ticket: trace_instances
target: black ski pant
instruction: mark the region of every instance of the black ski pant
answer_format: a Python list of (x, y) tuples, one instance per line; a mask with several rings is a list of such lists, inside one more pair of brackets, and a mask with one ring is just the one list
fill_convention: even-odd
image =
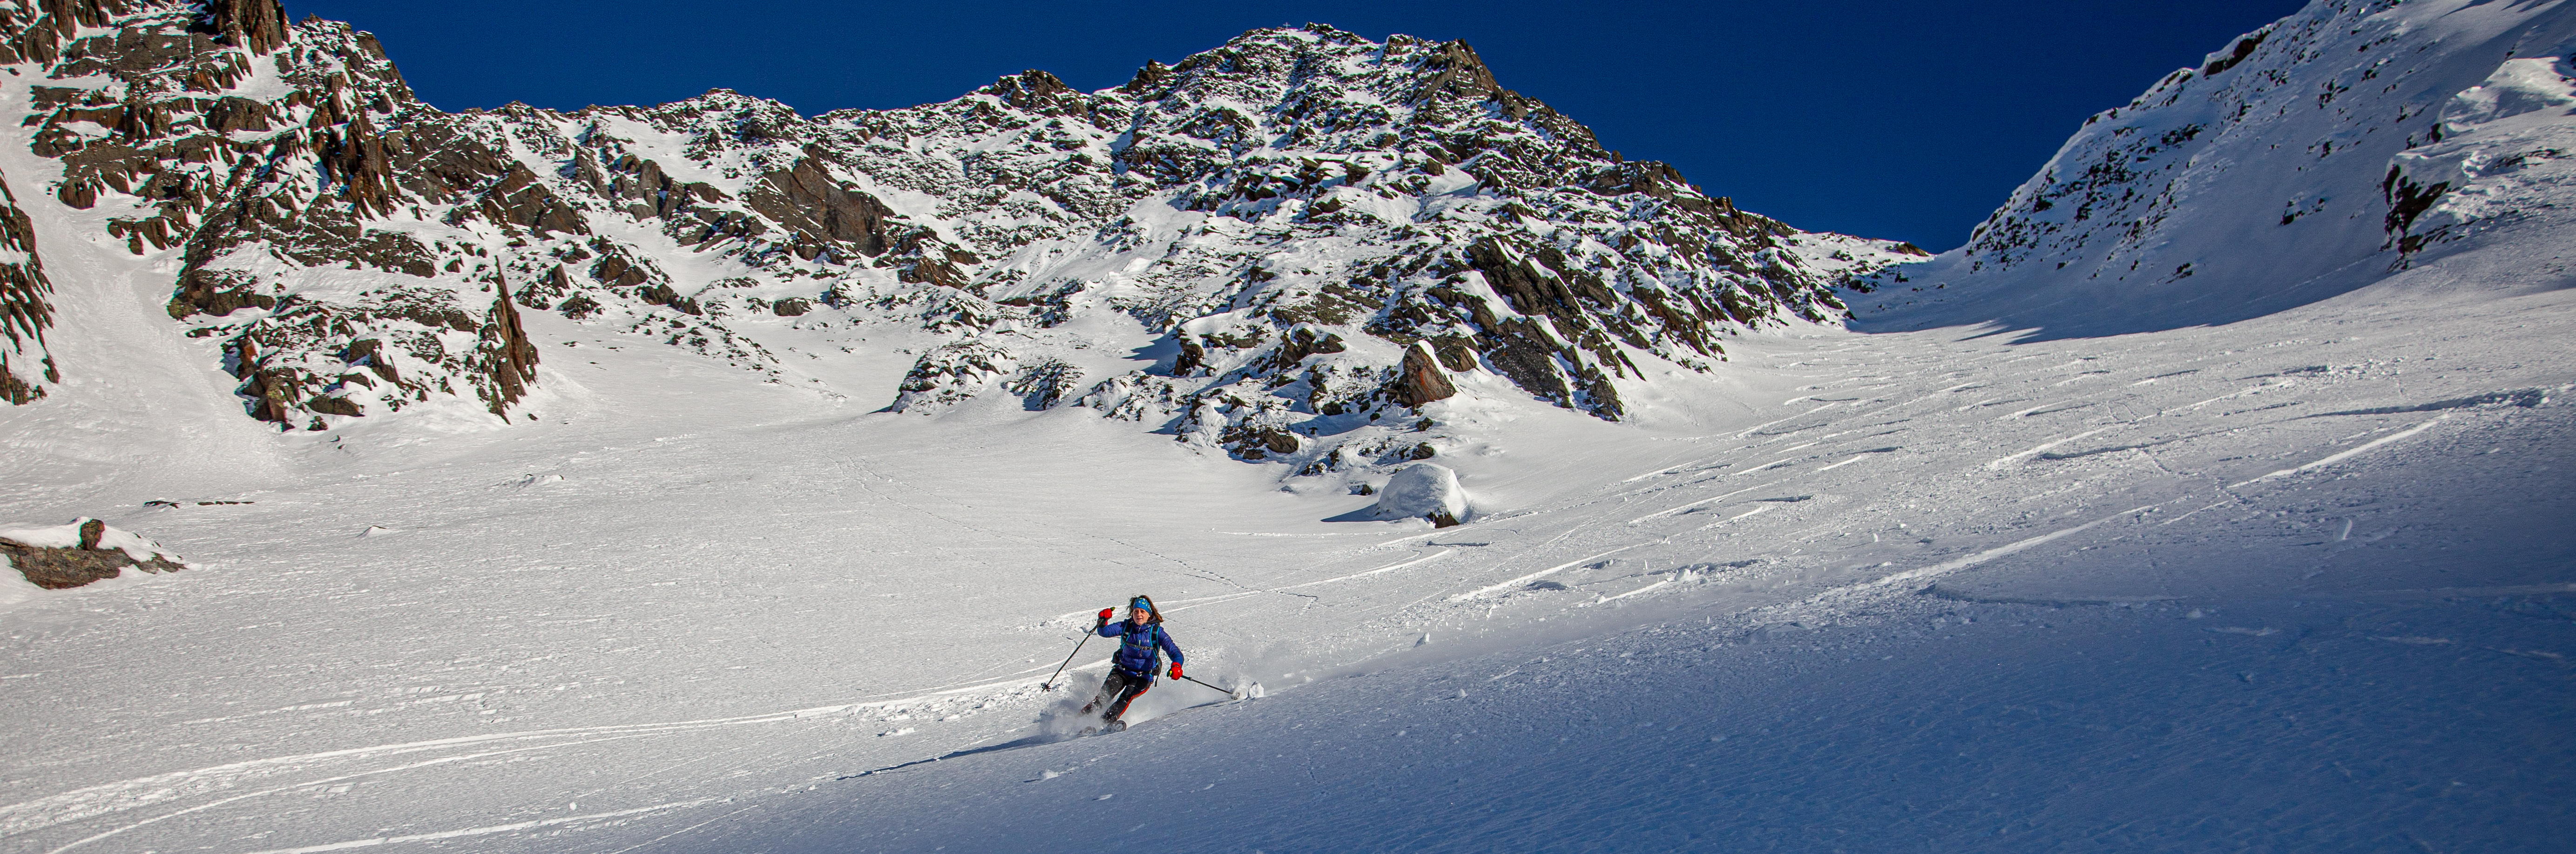
[(1105, 701), (1107, 705), (1102, 717), (1104, 723), (1118, 720), (1134, 699), (1149, 690), (1153, 683), (1151, 676), (1129, 673), (1114, 666), (1104, 682), (1100, 696), (1094, 701), (1095, 705)]

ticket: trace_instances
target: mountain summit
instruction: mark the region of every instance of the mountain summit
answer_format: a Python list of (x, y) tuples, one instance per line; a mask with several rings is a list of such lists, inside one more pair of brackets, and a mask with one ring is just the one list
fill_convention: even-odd
[(1667, 164), (1623, 159), (1573, 120), (1504, 87), (1468, 46), (1395, 36), (1382, 43), (1324, 26), (1257, 30), (1172, 65), (1148, 64), (1123, 86), (1081, 93), (1041, 70), (1015, 74), (944, 104), (804, 116), (779, 103), (724, 90), (664, 106), (440, 111), (415, 98), (376, 39), (335, 21), (288, 24), (275, 0), (24, 3), (2, 23), (30, 153), (9, 156), (0, 240), (18, 250), (0, 278), (11, 311), (8, 397), (24, 404), (83, 366), (51, 360), (43, 335), (61, 316), (42, 262), (59, 241), (113, 241), (131, 265), (168, 278), (168, 318), (195, 340), (196, 358), (230, 372), (246, 415), (312, 431), (425, 407), (517, 417), (557, 351), (530, 334), (532, 312), (684, 348), (741, 366), (747, 379), (829, 389), (764, 337), (786, 326), (885, 329), (921, 346), (900, 387), (830, 392), (882, 396), (898, 412), (932, 412), (982, 395), (1015, 394), (1028, 409), (1084, 406), (1246, 457), (1341, 463), (1314, 443), (1451, 395), (1471, 376), (1610, 420), (1631, 415), (1620, 387), (1645, 382), (1650, 362), (1707, 372), (1722, 356), (1721, 334), (1769, 323), (1839, 317), (1831, 285), (1913, 253), (1905, 245), (1801, 232), (1699, 190)]

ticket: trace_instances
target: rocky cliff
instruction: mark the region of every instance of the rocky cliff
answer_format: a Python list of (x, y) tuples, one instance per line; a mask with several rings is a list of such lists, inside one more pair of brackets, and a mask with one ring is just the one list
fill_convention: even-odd
[[(1605, 150), (1581, 124), (1503, 86), (1468, 46), (1394, 36), (1382, 44), (1324, 26), (1254, 31), (1173, 65), (1149, 64), (1122, 86), (1082, 93), (1041, 71), (1022, 72), (944, 104), (811, 115), (727, 90), (664, 106), (442, 112), (415, 98), (376, 39), (334, 21), (287, 22), (275, 0), (20, 0), (0, 16), (22, 142), (61, 173), (8, 177), (144, 258), (174, 261), (168, 312), (235, 375), (247, 415), (305, 429), (465, 396), (506, 420), (544, 374), (522, 315), (540, 311), (702, 352), (771, 379), (778, 371), (762, 332), (793, 321), (902, 322), (940, 336), (888, 398), (896, 411), (929, 411), (988, 394), (1014, 394), (1031, 408), (1083, 406), (1257, 458), (1292, 452), (1328, 418), (1362, 423), (1459, 392), (1449, 374), (1489, 373), (1528, 395), (1615, 421), (1629, 413), (1620, 385), (1645, 381), (1644, 360), (1711, 371), (1731, 330), (1840, 314), (1830, 285), (1910, 257), (1911, 246), (1799, 231), (1700, 190), (1669, 166)], [(13, 402), (42, 394), (47, 285), (31, 246), (0, 277), (10, 321)], [(1109, 372), (1081, 353), (1112, 346), (1169, 355)]]
[(0, 333), (6, 333), (8, 350), (0, 352), (0, 398), (13, 404), (25, 404), (45, 396), (45, 383), (60, 382), (59, 373), (44, 345), (44, 331), (53, 324), (52, 286), (45, 276), (28, 216), (21, 208), (5, 174), (0, 174)]

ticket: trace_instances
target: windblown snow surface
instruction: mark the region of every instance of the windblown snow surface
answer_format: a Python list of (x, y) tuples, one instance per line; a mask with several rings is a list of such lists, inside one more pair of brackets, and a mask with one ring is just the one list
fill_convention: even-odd
[[(1611, 425), (1536, 403), (1438, 409), (1497, 438), (1453, 457), (1480, 509), (1468, 525), (1320, 522), (1373, 499), (1277, 489), (1267, 468), (1203, 457), (1077, 411), (1030, 414), (1002, 405), (927, 419), (824, 406), (811, 394), (713, 380), (721, 370), (660, 349), (607, 352), (537, 427), (463, 436), (338, 434), (336, 440), (169, 426), (88, 385), (65, 409), (178, 462), (82, 478), (30, 463), (31, 412), (14, 412), (10, 510), (84, 507), (210, 566), (119, 587), (49, 593), (6, 614), (4, 842), (8, 851), (310, 851), (371, 844), (532, 851), (1020, 850), (1110, 837), (1159, 849), (2549, 850), (2574, 833), (2571, 546), (2569, 291), (2459, 298), (2430, 309), (2395, 285), (2227, 327), (2013, 346), (1946, 330), (1869, 335), (1824, 328), (1745, 339), (1723, 395), (1663, 402), (1647, 425)], [(1111, 737), (1032, 743), (1050, 696), (1037, 688), (1098, 607), (1153, 593), (1201, 679), (1266, 687), (1250, 702), (1169, 680), (1139, 702), (1142, 726)], [(1076, 662), (1096, 674), (1107, 644), (1092, 642)]]
[[(623, 852), (1025, 851), (1114, 844), (1139, 850), (2554, 851), (2576, 833), (2576, 449), (2575, 292), (2563, 286), (2564, 230), (2494, 227), (2370, 283), (2284, 309), (2126, 334), (2009, 336), (2027, 323), (1972, 323), (1975, 289), (1942, 305), (1931, 329), (1895, 308), (1853, 327), (1795, 325), (1730, 338), (1726, 367), (1642, 385), (1630, 423), (1610, 423), (1536, 401), (1481, 373), (1424, 412), (1463, 442), (1439, 450), (1473, 503), (1468, 523), (1347, 521), (1376, 500), (1070, 410), (983, 398), (930, 417), (876, 412), (914, 360), (898, 330), (806, 327), (764, 343), (851, 355), (824, 372), (838, 396), (746, 382), (724, 365), (532, 312), (527, 331), (551, 349), (524, 426), (385, 421), (286, 435), (239, 416), (230, 378), (197, 363), (158, 312), (167, 287), (110, 247), (49, 243), (47, 270), (66, 287), (56, 358), (90, 367), (41, 404), (0, 411), (0, 522), (50, 525), (83, 514), (154, 539), (203, 568), (31, 595), (0, 613), (0, 849), (11, 852), (425, 850)], [(1108, 643), (1083, 644), (1067, 688), (1040, 690), (1098, 609), (1152, 594), (1199, 679), (1262, 690), (1251, 700), (1168, 679), (1138, 702), (1127, 733), (1068, 739), (1051, 711), (1098, 680)]]

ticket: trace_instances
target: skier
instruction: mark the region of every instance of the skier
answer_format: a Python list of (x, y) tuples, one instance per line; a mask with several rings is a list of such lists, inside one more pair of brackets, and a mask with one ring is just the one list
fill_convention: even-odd
[(1161, 652), (1169, 652), (1172, 662), (1167, 673), (1176, 679), (1183, 676), (1183, 653), (1161, 627), (1161, 616), (1148, 597), (1139, 594), (1130, 601), (1128, 619), (1112, 623), (1114, 608), (1099, 611), (1095, 632), (1100, 636), (1121, 638), (1121, 645), (1112, 660), (1112, 668), (1103, 685), (1101, 694), (1083, 707), (1082, 714), (1106, 705), (1102, 715), (1103, 726), (1110, 732), (1122, 731), (1126, 724), (1119, 719), (1134, 699), (1151, 688)]

